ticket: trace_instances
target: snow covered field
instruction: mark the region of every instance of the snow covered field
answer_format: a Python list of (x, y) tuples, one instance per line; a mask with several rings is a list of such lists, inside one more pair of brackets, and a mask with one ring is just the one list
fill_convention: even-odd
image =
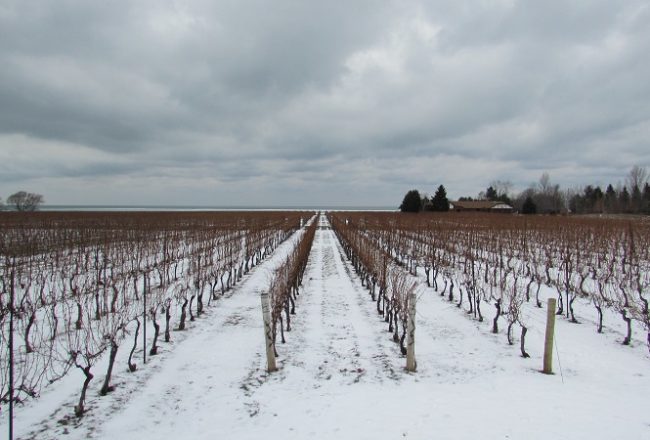
[[(117, 390), (105, 397), (99, 397), (100, 377), (93, 381), (87, 403), (89, 413), (79, 421), (72, 415), (80, 381), (76, 371), (44, 392), (41, 398), (17, 409), (16, 428), (17, 438), (116, 439), (168, 438), (181, 439), (306, 439), (396, 439), (401, 438), (424, 439), (637, 439), (650, 438), (650, 414), (647, 409), (647, 397), (650, 393), (650, 357), (640, 330), (629, 348), (620, 345), (623, 334), (616, 317), (607, 317), (603, 336), (597, 334), (587, 305), (576, 309), (582, 324), (573, 324), (558, 316), (553, 376), (541, 374), (545, 310), (528, 308), (530, 327), (526, 345), (531, 359), (522, 359), (517, 345), (507, 346), (503, 322), (500, 334), (490, 334), (491, 305), (483, 306), (487, 322), (479, 323), (428, 287), (422, 274), (417, 316), (416, 349), (418, 372), (406, 373), (404, 359), (342, 250), (323, 215), (313, 246), (287, 344), (278, 344), (278, 373), (266, 374), (260, 292), (267, 288), (272, 271), (290, 250), (296, 240), (286, 240), (270, 258), (250, 272), (228, 296), (222, 299), (184, 333), (175, 332), (172, 345), (161, 343), (161, 352), (133, 373), (126, 373), (124, 359), (118, 359), (114, 381)], [(6, 417), (3, 413), (0, 437), (6, 435)], [(544, 295), (556, 295), (549, 289)]]

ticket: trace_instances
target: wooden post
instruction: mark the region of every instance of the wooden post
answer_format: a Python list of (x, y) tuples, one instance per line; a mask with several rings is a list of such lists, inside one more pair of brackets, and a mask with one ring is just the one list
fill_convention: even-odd
[(416, 292), (411, 292), (409, 300), (409, 305), (407, 327), (407, 360), (406, 369), (410, 372), (415, 372), (417, 366), (415, 358), (415, 333), (416, 301), (417, 299)]
[(13, 440), (14, 436), (13, 434), (14, 428), (13, 421), (14, 423), (14, 361), (15, 363), (14, 354), (14, 313), (15, 291), (15, 271), (16, 267), (15, 256), (12, 263), (12, 267), (10, 275), (10, 298), (9, 311), (10, 315), (9, 328), (9, 416), (8, 439)]
[(147, 304), (146, 300), (147, 288), (147, 272), (144, 272), (143, 285), (143, 343), (143, 364), (146, 364), (146, 353), (147, 349), (146, 332)]
[(547, 320), (545, 338), (543, 373), (548, 374), (553, 374), (552, 368), (554, 329), (555, 324), (556, 300), (555, 298), (549, 298), (547, 306)]
[(268, 292), (261, 292), (261, 298), (262, 312), (263, 316), (265, 341), (267, 361), (267, 370), (269, 373), (277, 370), (275, 359), (275, 355), (273, 347), (273, 342), (271, 320), (271, 313), (270, 309), (269, 296)]

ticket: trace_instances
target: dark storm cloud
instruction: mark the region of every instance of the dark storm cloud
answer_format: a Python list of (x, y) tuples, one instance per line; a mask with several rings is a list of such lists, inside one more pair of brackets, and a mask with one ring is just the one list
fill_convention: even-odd
[[(145, 3), (119, 2), (103, 5), (69, 1), (55, 4), (42, 2), (39, 9), (20, 1), (8, 4), (2, 12), (2, 54), (6, 68), (0, 79), (3, 108), (0, 129), (6, 132), (28, 133), (35, 136), (83, 143), (108, 150), (121, 151), (148, 147), (148, 142), (159, 141), (158, 130), (196, 130), (209, 136), (213, 133), (234, 135), (246, 142), (256, 136), (260, 120), (307, 87), (327, 87), (343, 69), (340, 61), (347, 53), (363, 46), (381, 32), (378, 8), (363, 2), (352, 8), (294, 2), (270, 6), (267, 2), (192, 2), (185, 9), (181, 4), (153, 2)], [(356, 15), (362, 15), (365, 21), (358, 23)]]
[[(297, 204), (339, 199), (369, 205), (391, 203), (413, 186), (429, 192), (435, 184), (446, 183), (452, 195), (473, 195), (494, 179), (512, 180), (520, 189), (548, 170), (554, 181), (567, 185), (622, 179), (633, 164), (650, 165), (647, 141), (650, 130), (650, 64), (646, 59), (650, 49), (650, 8), (643, 2), (434, 1), (406, 2), (204, 1), (91, 2), (68, 0), (56, 2), (4, 1), (0, 6), (0, 177), (4, 193), (18, 186), (47, 186), (60, 192), (47, 199), (71, 204), (79, 200), (115, 201), (100, 188), (113, 184), (125, 202), (144, 203), (172, 190), (184, 205), (216, 197), (213, 203), (288, 203), (294, 195)], [(83, 180), (86, 193), (69, 189)], [(352, 186), (359, 190), (358, 202), (349, 194)]]

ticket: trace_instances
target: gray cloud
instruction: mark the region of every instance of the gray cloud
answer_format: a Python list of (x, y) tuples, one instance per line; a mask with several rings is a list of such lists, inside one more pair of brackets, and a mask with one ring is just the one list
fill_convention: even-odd
[(483, 5), (464, 1), (330, 3), (282, 1), (155, 1), (99, 3), (68, 0), (54, 3), (6, 1), (0, 6), (0, 184), (2, 194), (25, 188), (44, 193), (50, 203), (307, 204), (396, 205), (409, 188), (431, 192), (443, 182), (451, 196), (474, 195), (494, 179), (511, 180), (519, 190), (548, 170), (553, 180), (566, 186), (621, 181), (632, 165), (650, 165), (647, 141), (650, 130), (650, 64), (646, 59), (650, 49), (650, 8), (643, 2), (563, 2), (501, 1)]

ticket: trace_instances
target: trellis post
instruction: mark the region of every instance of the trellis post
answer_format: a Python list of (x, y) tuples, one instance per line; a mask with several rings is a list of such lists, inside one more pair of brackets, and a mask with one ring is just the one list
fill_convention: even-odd
[(552, 357), (555, 321), (556, 302), (556, 298), (549, 298), (547, 306), (547, 318), (545, 338), (545, 342), (543, 366), (543, 373), (548, 374), (552, 374)]
[(407, 330), (407, 360), (406, 369), (410, 372), (415, 372), (417, 365), (415, 358), (415, 330), (416, 326), (415, 322), (416, 312), (416, 303), (417, 297), (416, 292), (411, 292), (409, 299)]
[(271, 320), (271, 313), (270, 309), (269, 296), (268, 292), (262, 292), (261, 295), (262, 314), (263, 314), (265, 343), (267, 362), (267, 372), (272, 372), (277, 371), (274, 349), (273, 348), (273, 342)]

